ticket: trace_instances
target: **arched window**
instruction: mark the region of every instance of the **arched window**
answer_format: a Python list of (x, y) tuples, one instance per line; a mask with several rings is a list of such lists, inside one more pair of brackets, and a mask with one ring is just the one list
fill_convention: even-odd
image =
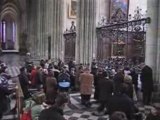
[(1, 27), (3, 28), (1, 28), (2, 32), (2, 49), (6, 48), (5, 47), (6, 39), (6, 23), (3, 19), (2, 23)]
[(2, 35), (1, 33), (2, 39), (1, 43), (2, 45), (2, 50), (15, 50), (16, 35), (16, 25), (14, 19), (8, 15), (6, 15), (3, 19), (1, 23), (1, 29), (2, 33), (1, 31)]

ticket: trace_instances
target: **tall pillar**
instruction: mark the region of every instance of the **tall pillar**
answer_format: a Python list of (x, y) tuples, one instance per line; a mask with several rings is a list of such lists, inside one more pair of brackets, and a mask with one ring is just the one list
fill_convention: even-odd
[(39, 48), (37, 48), (39, 52), (39, 56), (38, 54), (39, 58), (43, 59), (41, 58), (45, 59), (43, 58), (47, 59), (46, 55), (47, 56), (46, 54), (45, 56), (45, 51), (48, 49), (44, 46), (47, 46), (45, 45), (47, 42), (47, 37), (45, 28), (46, 24), (45, 18), (46, 16), (45, 17), (46, 7), (47, 7), (46, 4), (46, 0), (39, 0), (37, 4), (38, 5), (37, 10), (38, 17), (37, 22), (38, 26), (36, 27), (38, 27), (37, 31), (38, 29), (37, 33), (38, 47)]
[(63, 57), (62, 54), (63, 46), (62, 48), (63, 38), (63, 0), (30, 0), (28, 11), (28, 24), (29, 22), (28, 31), (29, 36), (28, 40), (30, 40), (30, 50), (32, 55), (34, 59), (47, 59), (48, 57), (48, 37), (51, 37), (51, 58), (55, 60), (56, 60)]
[(159, 59), (158, 56), (159, 50), (159, 45), (157, 44), (160, 44), (158, 38), (159, 34), (160, 35), (158, 31), (159, 31), (158, 28), (160, 25), (158, 20), (159, 14), (159, 4), (160, 4), (159, 0), (148, 0), (147, 3), (148, 7), (147, 5), (148, 17), (152, 18), (151, 19), (151, 23), (148, 25), (146, 37), (146, 49), (145, 60), (145, 64), (150, 66), (152, 68), (153, 72), (154, 86), (154, 90), (153, 99), (154, 101), (159, 99), (160, 101), (159, 94), (160, 94), (159, 91), (160, 90), (159, 87), (160, 87), (159, 82), (160, 84), (159, 79), (159, 61), (158, 63)]
[(51, 58), (57, 60), (58, 58), (62, 58), (62, 54), (63, 48), (62, 49), (63, 33), (63, 0), (49, 0), (45, 1), (47, 2), (47, 16), (46, 18), (48, 23), (47, 24), (47, 30), (48, 30), (47, 32), (48, 36), (51, 36)]
[(151, 18), (151, 22), (148, 26), (147, 32), (146, 35), (146, 47), (145, 60), (145, 64), (150, 66), (153, 70), (154, 76), (155, 78), (156, 68), (157, 52), (157, 41), (158, 29), (157, 25), (158, 27), (158, 14), (159, 0), (148, 0), (147, 3), (148, 7), (147, 5), (148, 16)]
[[(157, 40), (158, 38), (157, 43), (157, 61), (156, 66), (157, 64), (156, 74), (156, 78), (154, 82), (155, 84), (155, 88), (154, 86), (155, 90), (154, 96), (155, 100), (159, 100), (160, 102), (160, 19), (158, 19), (158, 25), (157, 23), (158, 28), (157, 32), (158, 30)], [(160, 1), (159, 4), (158, 16), (160, 16)]]
[(32, 57), (35, 58), (37, 58), (37, 53), (39, 52), (37, 48), (38, 48), (37, 32), (37, 0), (32, 1), (34, 0), (30, 1), (29, 2), (27, 7), (28, 11), (28, 39), (29, 43), (28, 45), (30, 46), (28, 46)]
[(92, 58), (96, 56), (96, 45), (97, 47), (96, 32), (96, 0), (78, 0), (78, 7), (77, 30), (76, 50), (76, 62), (78, 63), (82, 63), (86, 64), (91, 63), (92, 59)]

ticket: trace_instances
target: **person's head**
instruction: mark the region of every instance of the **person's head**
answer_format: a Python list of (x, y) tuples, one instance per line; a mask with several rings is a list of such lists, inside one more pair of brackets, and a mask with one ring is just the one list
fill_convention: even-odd
[(72, 21), (71, 24), (74, 25), (74, 23), (76, 22)]
[(119, 111), (115, 112), (111, 115), (110, 120), (127, 120), (126, 114), (122, 112), (117, 112)]
[(35, 69), (40, 70), (41, 68), (41, 66), (37, 66), (37, 68)]
[(146, 66), (145, 63), (141, 63), (140, 66), (141, 70), (142, 69)]
[(31, 55), (28, 51), (26, 54), (27, 56), (31, 56)]
[(62, 62), (62, 61), (59, 57), (58, 62)]
[(73, 67), (72, 66), (71, 71), (75, 71), (75, 68)]
[(48, 77), (54, 77), (54, 73), (52, 69), (48, 69)]
[(108, 75), (106, 71), (103, 71), (103, 77), (106, 78), (108, 77)]
[(26, 70), (25, 67), (21, 67), (20, 69), (20, 73), (26, 72), (24, 71)]
[(63, 109), (64, 108), (66, 103), (67, 103), (69, 99), (67, 94), (66, 93), (62, 93), (58, 95), (55, 100), (55, 105), (58, 106), (58, 107)]
[(69, 71), (68, 70), (68, 66), (66, 65), (64, 65), (62, 71), (63, 72)]
[(47, 59), (46, 58), (45, 63), (48, 63), (49, 60)]
[(90, 71), (91, 70), (87, 67), (85, 67), (84, 70), (84, 72), (89, 73)]
[(3, 62), (0, 66), (1, 71), (4, 72), (5, 72), (6, 68), (7, 70), (7, 65), (4, 63)]

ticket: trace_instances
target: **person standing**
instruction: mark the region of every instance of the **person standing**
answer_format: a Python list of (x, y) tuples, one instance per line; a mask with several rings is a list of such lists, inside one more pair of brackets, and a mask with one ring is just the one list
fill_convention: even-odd
[(103, 74), (103, 70), (100, 68), (94, 78), (94, 88), (95, 86), (94, 98), (98, 103), (99, 101), (99, 91), (100, 87), (98, 83), (103, 79), (104, 79)]
[(81, 99), (82, 104), (86, 106), (87, 107), (91, 106), (90, 105), (90, 99), (92, 92), (92, 85), (94, 78), (92, 74), (90, 73), (89, 68), (85, 68), (84, 73), (80, 74), (80, 80), (79, 78), (80, 83), (80, 87)]
[(143, 104), (145, 105), (149, 105), (151, 101), (151, 98), (153, 90), (153, 76), (152, 69), (147, 65), (145, 65), (142, 70), (141, 73), (141, 78), (140, 76), (142, 85), (143, 99)]
[(76, 77), (75, 72), (75, 68), (71, 68), (70, 75), (71, 85), (71, 89), (74, 90), (75, 90), (76, 86), (75, 88), (75, 81)]
[(131, 71), (130, 76), (131, 74), (133, 84), (134, 86), (134, 88), (137, 94), (138, 88), (138, 74), (136, 72), (135, 68), (132, 68)]
[(99, 101), (100, 105), (95, 113), (92, 114), (99, 116), (102, 115), (106, 114), (105, 113), (104, 109), (106, 108), (107, 111), (108, 107), (107, 109), (108, 105), (108, 102), (111, 96), (112, 96), (114, 86), (113, 88), (113, 81), (110, 80), (107, 76), (107, 72), (105, 71), (102, 73), (103, 77), (99, 82), (98, 80), (99, 91), (99, 95), (98, 93), (99, 97)]
[(37, 82), (37, 71), (36, 66), (33, 66), (32, 69), (30, 78), (32, 87), (35, 88), (36, 88)]
[(46, 80), (46, 91), (45, 89), (46, 93), (46, 103), (49, 104), (54, 104), (56, 96), (57, 96), (57, 81), (55, 77), (54, 79), (54, 75), (50, 70)]
[(24, 95), (24, 98), (27, 99), (31, 96), (28, 90), (28, 86), (30, 85), (25, 69), (25, 67), (21, 67), (23, 68), (20, 68), (20, 73), (18, 77), (19, 77), (19, 81)]

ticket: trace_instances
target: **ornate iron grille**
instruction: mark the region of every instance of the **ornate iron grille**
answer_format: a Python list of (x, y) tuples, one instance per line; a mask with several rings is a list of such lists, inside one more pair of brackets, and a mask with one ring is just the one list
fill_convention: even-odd
[[(145, 45), (147, 24), (151, 22), (150, 17), (146, 17), (146, 16), (141, 14), (141, 10), (138, 6), (133, 16), (133, 18), (130, 14), (128, 17), (128, 21), (124, 21), (124, 20), (117, 22), (109, 22), (109, 20), (105, 20), (105, 18), (102, 18), (101, 23), (100, 21), (96, 30), (98, 42), (97, 51), (98, 51), (97, 58), (99, 61), (103, 61), (105, 59), (112, 57), (121, 57), (130, 58), (137, 57), (144, 59), (145, 53)], [(105, 51), (105, 45), (109, 47)]]

